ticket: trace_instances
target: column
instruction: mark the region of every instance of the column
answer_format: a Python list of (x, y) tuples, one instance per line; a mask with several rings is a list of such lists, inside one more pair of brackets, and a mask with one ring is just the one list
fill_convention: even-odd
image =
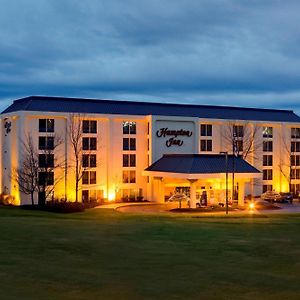
[(196, 208), (196, 187), (197, 179), (189, 179), (190, 185), (190, 208)]
[(163, 178), (161, 177), (154, 177), (153, 182), (153, 200), (156, 202), (160, 203), (164, 203), (165, 202), (164, 195), (165, 197), (164, 190), (164, 185)]
[(245, 182), (244, 180), (240, 180), (239, 183), (238, 198), (238, 206), (244, 206), (245, 189)]

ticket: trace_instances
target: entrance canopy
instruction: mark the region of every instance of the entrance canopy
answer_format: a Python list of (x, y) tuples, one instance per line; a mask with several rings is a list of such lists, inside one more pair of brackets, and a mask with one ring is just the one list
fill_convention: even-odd
[(219, 178), (223, 178), (226, 173), (235, 173), (235, 178), (258, 178), (261, 176), (261, 172), (244, 160), (242, 158), (231, 155), (226, 156), (222, 154), (166, 154), (143, 171), (145, 176), (166, 177), (192, 179), (198, 179)]

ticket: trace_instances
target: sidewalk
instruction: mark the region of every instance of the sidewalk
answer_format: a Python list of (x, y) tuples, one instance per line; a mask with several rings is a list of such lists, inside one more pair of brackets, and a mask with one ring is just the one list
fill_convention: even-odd
[[(112, 209), (116, 210), (120, 212), (129, 213), (170, 213), (174, 214), (174, 212), (170, 212), (171, 208), (172, 209), (178, 208), (178, 202), (161, 203), (147, 202), (139, 202), (135, 203), (115, 203), (107, 204), (96, 207), (97, 208)], [(281, 214), (300, 213), (300, 203), (299, 202), (291, 204), (275, 204), (282, 209), (275, 209), (257, 210), (251, 211), (247, 209), (242, 210), (237, 209), (229, 212), (229, 214), (247, 214), (255, 212), (257, 214)], [(209, 215), (214, 214), (214, 215), (219, 214), (223, 214), (226, 212), (220, 211), (216, 212), (184, 212), (185, 214), (189, 214), (193, 215), (200, 214), (202, 215), (205, 214)], [(180, 211), (176, 213), (182, 214)]]

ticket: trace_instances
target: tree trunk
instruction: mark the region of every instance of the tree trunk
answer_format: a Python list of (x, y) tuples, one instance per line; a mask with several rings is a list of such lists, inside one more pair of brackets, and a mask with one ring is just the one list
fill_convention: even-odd
[(33, 207), (34, 205), (34, 192), (31, 192), (31, 201)]
[(75, 202), (78, 202), (78, 178), (76, 178), (76, 184), (75, 191), (76, 193), (75, 198)]

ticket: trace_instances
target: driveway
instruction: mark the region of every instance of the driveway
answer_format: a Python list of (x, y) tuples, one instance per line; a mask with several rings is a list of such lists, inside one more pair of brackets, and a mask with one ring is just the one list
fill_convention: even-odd
[[(98, 208), (114, 209), (120, 212), (127, 213), (171, 213), (170, 210), (173, 209), (178, 208), (178, 202), (160, 203), (146, 202), (148, 203), (115, 203), (98, 206)], [(256, 210), (255, 213), (268, 214), (279, 214), (300, 213), (300, 203), (299, 202), (291, 204), (277, 204), (281, 209)], [(230, 211), (229, 214), (234, 214), (238, 213), (239, 214), (243, 213), (248, 214), (251, 212), (247, 209), (243, 210), (235, 209), (237, 210)], [(202, 212), (193, 212), (192, 214), (222, 214), (226, 213), (224, 211), (214, 212), (208, 211), (210, 212)], [(182, 207), (186, 207), (184, 203)]]

